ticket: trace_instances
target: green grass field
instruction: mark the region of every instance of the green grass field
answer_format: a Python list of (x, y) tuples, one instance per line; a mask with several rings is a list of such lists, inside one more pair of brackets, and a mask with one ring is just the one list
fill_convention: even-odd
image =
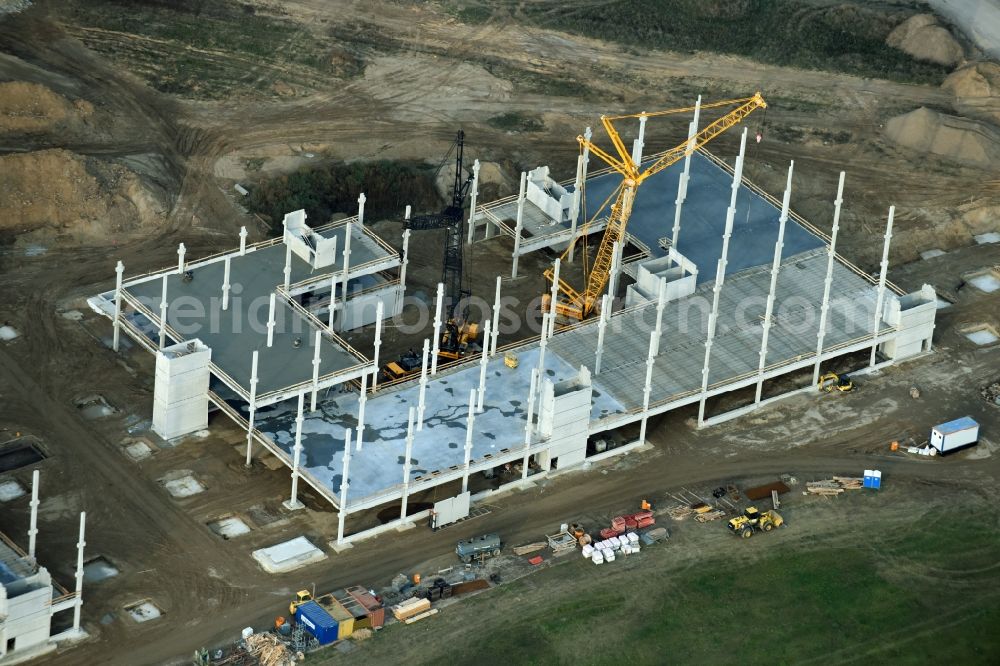
[[(1000, 653), (1000, 635), (994, 630), (1000, 620), (1000, 538), (992, 511), (955, 508), (953, 515), (937, 512), (890, 526), (859, 522), (807, 540), (797, 537), (791, 527), (745, 544), (734, 538), (701, 550), (705, 558), (692, 561), (688, 544), (668, 543), (644, 550), (640, 557), (597, 567), (579, 558), (461, 602), (416, 625), (393, 625), (354, 651), (350, 659), (364, 663), (388, 663), (396, 658), (410, 664), (429, 664), (460, 656), (460, 663), (600, 664), (843, 663), (862, 660), (881, 663), (995, 663)], [(723, 529), (717, 524), (698, 529)]]

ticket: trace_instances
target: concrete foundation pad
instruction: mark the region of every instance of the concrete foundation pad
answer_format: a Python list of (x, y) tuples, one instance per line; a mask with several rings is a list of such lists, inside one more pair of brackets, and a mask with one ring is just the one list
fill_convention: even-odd
[(336, 553), (340, 553), (354, 548), (353, 543), (347, 542), (342, 544), (338, 544), (336, 540), (331, 540), (328, 544), (331, 549)]
[(411, 521), (407, 521), (396, 526), (396, 531), (403, 532), (407, 531), (416, 527), (415, 523)]
[(946, 254), (942, 249), (934, 248), (920, 253), (921, 258), (925, 260), (931, 259), (936, 257), (945, 255)]
[(327, 559), (325, 552), (314, 546), (305, 536), (301, 536), (273, 546), (253, 551), (252, 556), (266, 572), (274, 574), (289, 572), (307, 565)]
[(297, 500), (293, 501), (290, 499), (282, 502), (282, 505), (287, 509), (291, 511), (299, 510), (305, 508), (305, 505), (301, 502)]
[(990, 232), (974, 236), (974, 238), (977, 244), (981, 244), (1000, 243), (1000, 232)]
[(165, 487), (172, 496), (176, 498), (183, 498), (198, 494), (205, 490), (204, 486), (190, 474), (189, 474), (181, 477), (162, 481)]

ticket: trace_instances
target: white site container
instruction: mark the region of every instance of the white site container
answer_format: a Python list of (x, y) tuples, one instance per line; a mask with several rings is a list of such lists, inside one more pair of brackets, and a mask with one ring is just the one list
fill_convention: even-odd
[(970, 417), (963, 417), (953, 421), (935, 426), (931, 430), (930, 444), (941, 453), (947, 453), (962, 447), (972, 445), (978, 440), (979, 424)]
[(592, 556), (592, 562), (595, 564), (600, 564), (604, 563), (604, 557), (602, 551), (595, 551)]
[(616, 536), (612, 537), (608, 540), (612, 549), (618, 549), (621, 545), (621, 540)]
[(582, 549), (582, 554), (584, 558), (590, 558), (593, 554), (595, 550), (591, 544), (585, 544)]
[(612, 550), (608, 549), (603, 552), (604, 560), (608, 562), (612, 562), (615, 561), (615, 555)]
[(626, 535), (629, 543), (632, 544), (638, 543), (639, 537), (637, 533), (633, 532), (630, 532)]

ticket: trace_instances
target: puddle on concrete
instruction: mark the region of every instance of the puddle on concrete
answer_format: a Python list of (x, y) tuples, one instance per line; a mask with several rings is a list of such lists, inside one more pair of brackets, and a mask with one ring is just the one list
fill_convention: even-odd
[(60, 313), (61, 316), (66, 319), (72, 321), (79, 321), (83, 319), (84, 315), (80, 311), (76, 310), (71, 310)]
[(234, 538), (248, 533), (252, 530), (244, 521), (234, 516), (230, 516), (207, 523), (212, 532), (224, 539)]
[(101, 395), (91, 395), (76, 401), (76, 405), (86, 419), (91, 420), (102, 418), (115, 414), (117, 410), (108, 404), (106, 400)]
[(974, 236), (975, 242), (978, 244), (983, 244), (1000, 243), (1000, 232), (990, 232)]
[(1000, 334), (992, 327), (986, 324), (978, 326), (970, 327), (963, 330), (963, 335), (972, 342), (980, 346), (992, 345), (1000, 341)]
[(8, 502), (23, 496), (26, 494), (25, 489), (15, 480), (7, 480), (0, 483), (0, 502)]
[(920, 253), (921, 258), (925, 260), (934, 258), (946, 254), (942, 249), (935, 248)]
[(44, 255), (47, 251), (46, 247), (39, 245), (27, 245), (24, 250), (24, 256), (29, 257), (33, 257), (40, 256)]
[(45, 459), (45, 455), (34, 441), (34, 437), (21, 437), (5, 444), (0, 450), (0, 472), (9, 471), (30, 465)]
[(0, 326), (0, 341), (11, 341), (19, 337), (20, 333), (13, 327), (8, 325), (3, 325), (5, 326)]
[(967, 276), (966, 281), (985, 293), (991, 293), (1000, 290), (1000, 275), (995, 271), (991, 270), (988, 270)]
[(148, 600), (135, 603), (124, 607), (124, 609), (134, 621), (141, 623), (157, 619), (162, 615), (162, 611), (153, 603)]
[(189, 497), (204, 491), (205, 487), (189, 473), (187, 475), (169, 479), (165, 478), (160, 480), (172, 496), (178, 498)]
[(102, 556), (89, 560), (84, 565), (84, 581), (90, 583), (98, 582), (116, 576), (120, 573), (118, 569)]

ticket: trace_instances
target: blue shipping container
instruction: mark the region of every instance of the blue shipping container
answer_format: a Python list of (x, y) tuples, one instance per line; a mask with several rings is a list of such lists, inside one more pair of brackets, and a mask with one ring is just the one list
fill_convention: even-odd
[(321, 645), (326, 645), (336, 641), (338, 634), (338, 623), (327, 611), (314, 601), (311, 601), (300, 605), (296, 608), (295, 617), (296, 621), (302, 623), (306, 630), (318, 640)]

